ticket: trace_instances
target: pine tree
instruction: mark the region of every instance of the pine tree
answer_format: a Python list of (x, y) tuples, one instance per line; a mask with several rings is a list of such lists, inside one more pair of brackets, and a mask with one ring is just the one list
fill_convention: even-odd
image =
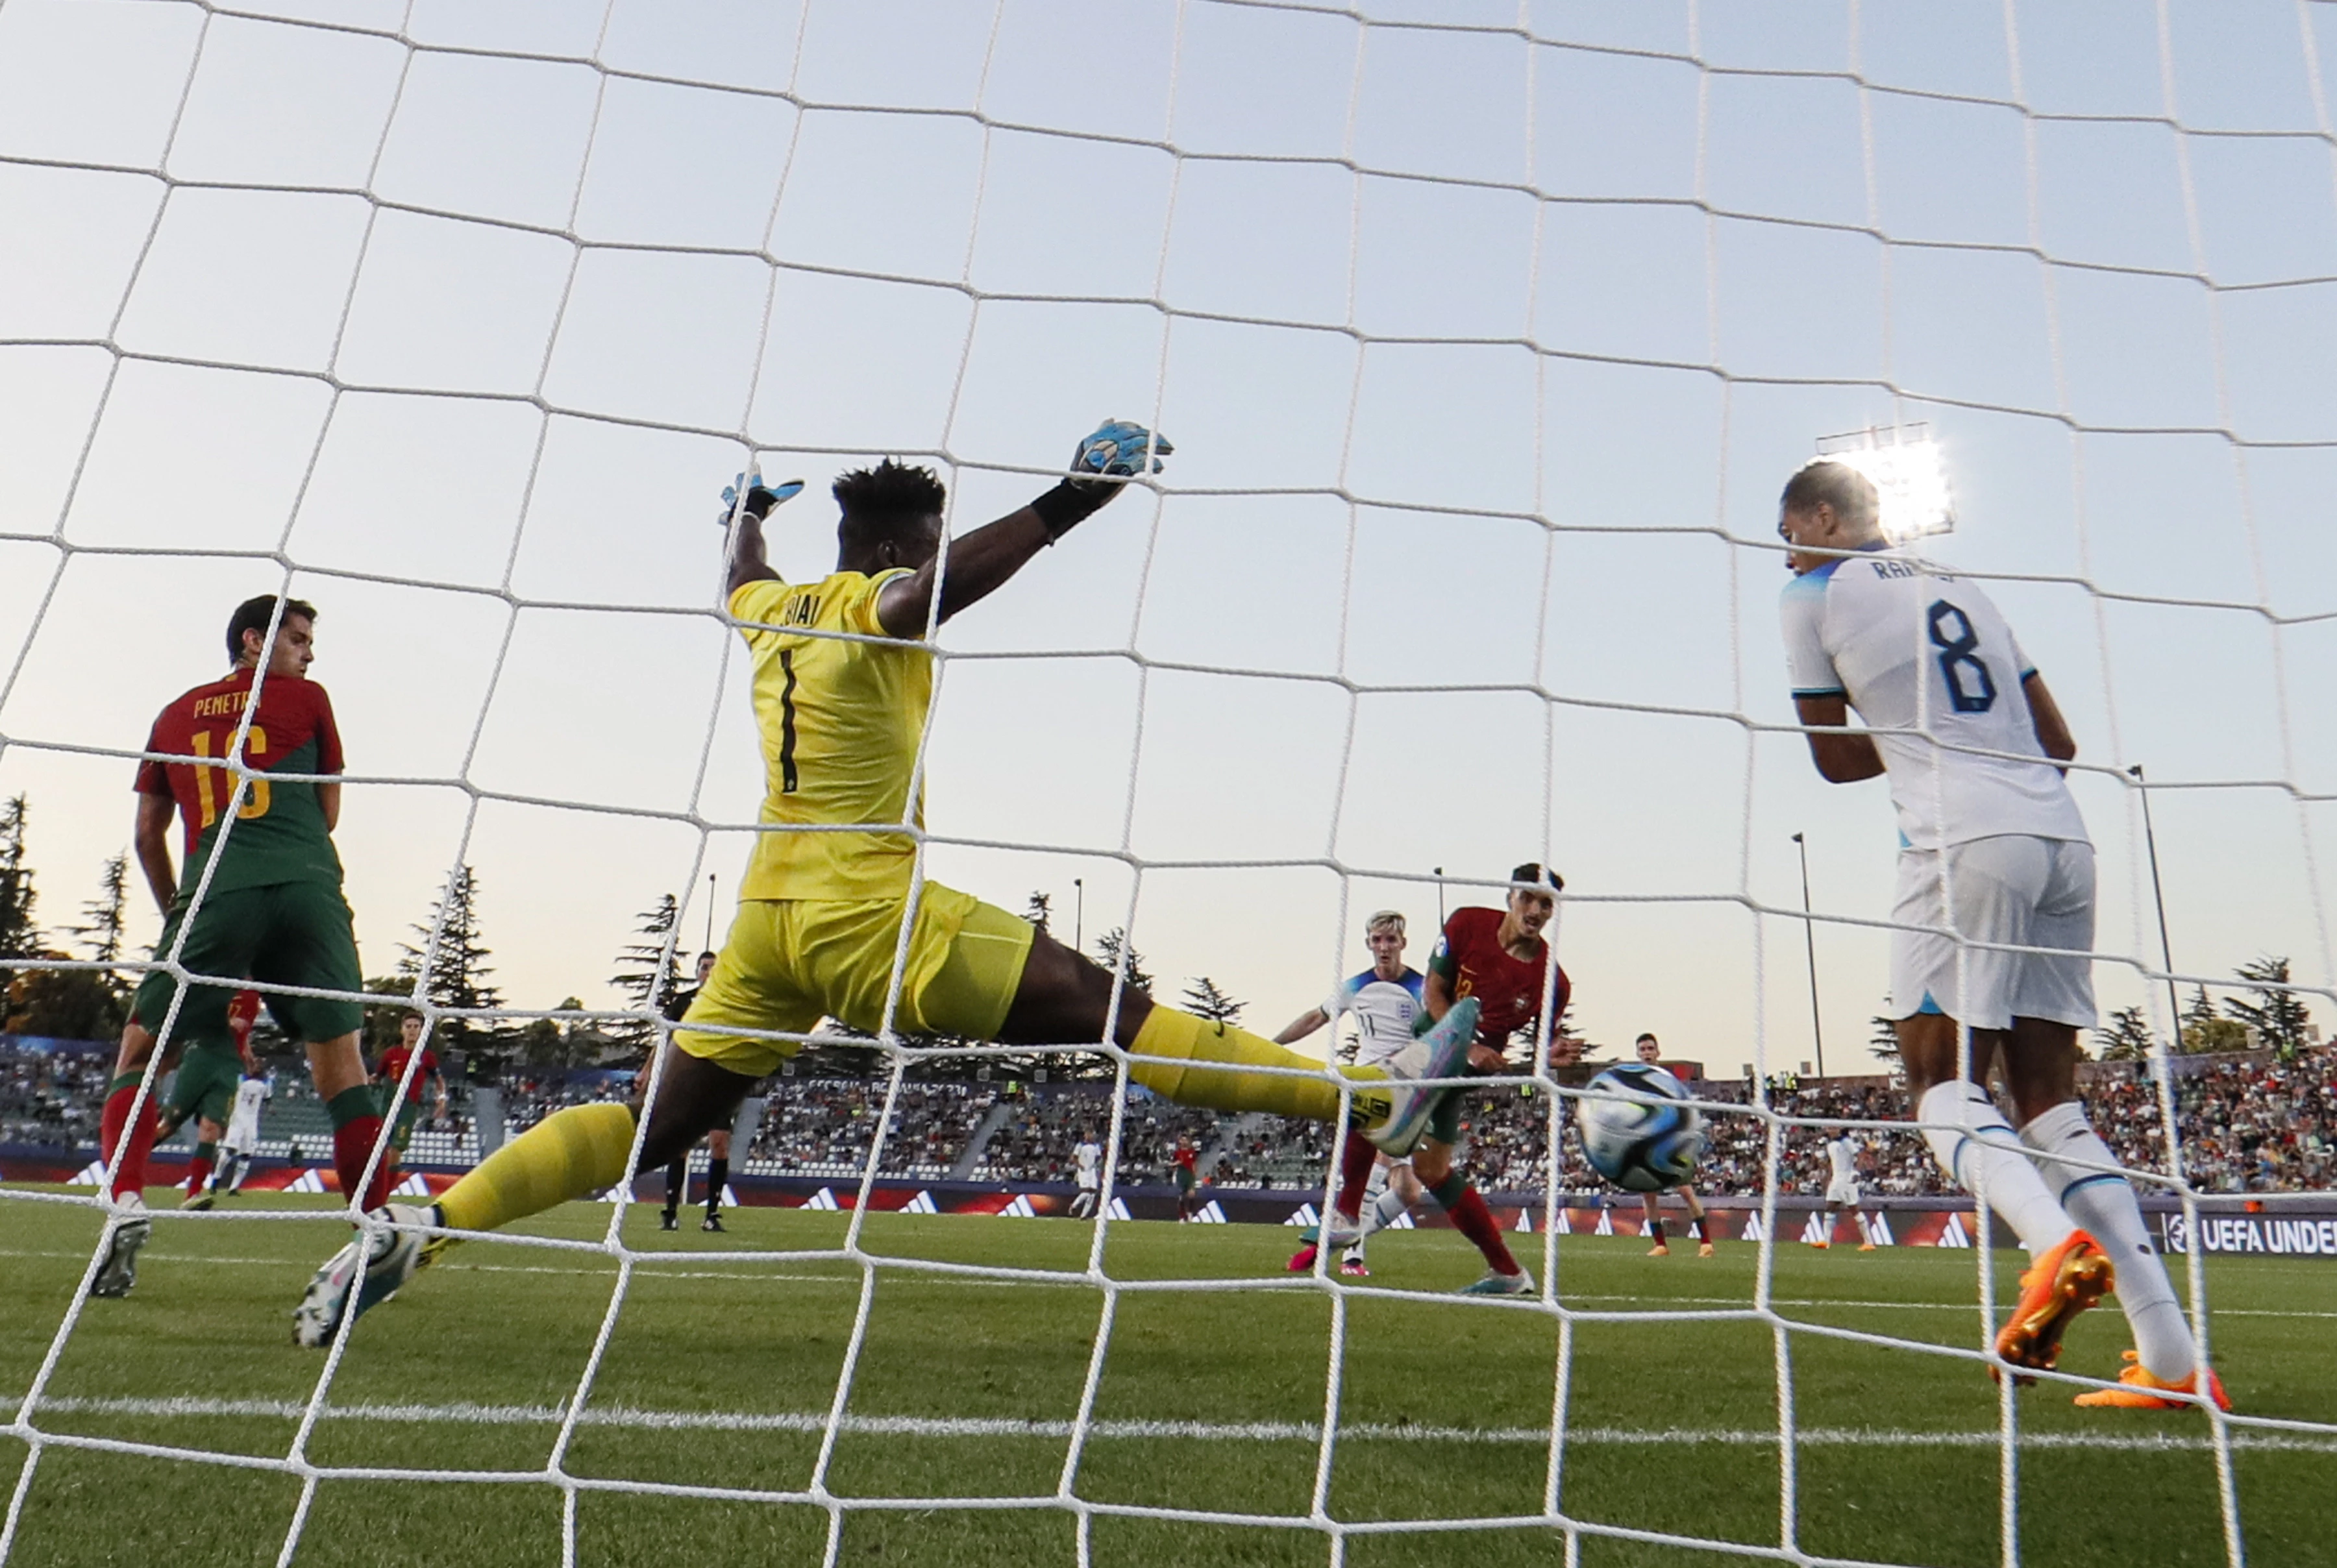
[(1142, 955), (1127, 941), (1127, 934), (1123, 927), (1115, 926), (1100, 935), (1096, 944), (1096, 956), (1098, 963), (1108, 971), (1115, 972), (1119, 969), (1124, 951), (1126, 961), (1128, 984), (1150, 992), (1154, 979), (1144, 968)]
[[(412, 926), (422, 944), (401, 943), (400, 972), (416, 978), (416, 991), (442, 1008), (490, 1010), (503, 1006), (502, 993), (489, 979), (494, 969), (486, 961), (492, 952), (484, 944), (477, 909), (478, 889), (474, 870), (466, 864), (460, 869), (446, 894), (435, 903), (428, 921)], [(451, 1018), (441, 1021), (433, 1037), (441, 1055), (457, 1048), (475, 1057), (498, 1057), (507, 1053), (511, 1033), (495, 1023)], [(434, 928), (439, 933), (425, 975), (424, 963)]]
[[(40, 952), (40, 933), (34, 916), (36, 901), (32, 868), (24, 862), (28, 814), (27, 798), (20, 794), (0, 803), (0, 959), (34, 958)], [(5, 1003), (16, 979), (16, 971), (0, 961), (0, 1015), (12, 1010)]]
[[(118, 1037), (129, 1016), (130, 988), (120, 974), (108, 969), (49, 969), (26, 972), (15, 985), (24, 1033), (73, 1039), (111, 1040)], [(101, 873), (100, 896), (83, 906), (86, 923), (69, 928), (93, 961), (111, 964), (120, 959), (124, 940), (127, 886), (127, 855), (118, 854), (106, 860)]]
[(2256, 1030), (2263, 1043), (2275, 1049), (2283, 1060), (2290, 1059), (2308, 1043), (2306, 1031), (2310, 1019), (2310, 1008), (2295, 992), (2277, 988), (2290, 983), (2290, 960), (2284, 956), (2260, 956), (2234, 970), (2239, 979), (2256, 983), (2251, 987), (2258, 999), (2253, 1003), (2227, 998), (2224, 1007), (2232, 1018)]
[(2218, 1014), (2204, 985), (2199, 985), (2183, 1011), (2179, 1036), (2184, 1052), (2196, 1054), (2244, 1049), (2246, 1046), (2245, 1026)]
[(1870, 1052), (1877, 1057), (1895, 1063), (1900, 1060), (1901, 1053), (1895, 1020), (1878, 1015), (1870, 1019)]
[(1199, 976), (1193, 979), (1184, 992), (1182, 999), (1186, 1009), (1208, 1021), (1227, 1025), (1237, 1024), (1246, 1005), (1224, 991), (1208, 976)]
[[(679, 922), (680, 908), (676, 895), (664, 893), (651, 909), (639, 912), (632, 940), (619, 951), (617, 969), (607, 982), (620, 992), (627, 1008), (661, 1010), (678, 990), (679, 981), (673, 967), (666, 962), (667, 941)], [(653, 1026), (640, 1020), (631, 1020), (611, 1027), (611, 1036), (646, 1047), (656, 1033)]]
[[(400, 1041), (405, 1005), (374, 1005), (366, 1008), (361, 1046), (367, 1061), (376, 1059), (379, 1053)], [(389, 976), (368, 978), (362, 981), (364, 990), (371, 994), (410, 998), (414, 995), (416, 974), (408, 972)], [(433, 1036), (433, 1048), (444, 1055), (443, 1037)]]
[(84, 924), (72, 928), (73, 933), (81, 938), (93, 960), (107, 963), (119, 961), (125, 935), (128, 896), (127, 852), (108, 858), (102, 870), (99, 897), (83, 904)]
[(2100, 1049), (2100, 1059), (2107, 1061), (2128, 1061), (2147, 1059), (2155, 1040), (2142, 1007), (2132, 1006), (2112, 1012), (2108, 1027), (2097, 1027), (2094, 1032)]
[(1029, 898), (1023, 918), (1041, 933), (1049, 933), (1051, 911), (1051, 896), (1043, 891), (1033, 891)]

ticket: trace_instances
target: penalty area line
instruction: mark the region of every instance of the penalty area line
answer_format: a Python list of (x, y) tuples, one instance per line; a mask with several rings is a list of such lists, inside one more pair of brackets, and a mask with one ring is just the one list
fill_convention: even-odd
[[(733, 1413), (606, 1407), (587, 1408), (577, 1417), (577, 1426), (630, 1430), (760, 1432), (816, 1436), (826, 1432), (829, 1417), (824, 1413)], [(308, 1407), (300, 1401), (199, 1398), (52, 1398), (41, 1400), (40, 1413), (167, 1417), (298, 1419)], [(558, 1426), (566, 1417), (562, 1406), (457, 1403), (328, 1406), (320, 1415), (326, 1420), (485, 1426)], [(1075, 1433), (1072, 1421), (846, 1415), (836, 1424), (844, 1435), (973, 1439), (1019, 1438), (1066, 1440)], [(1105, 1418), (1089, 1423), (1091, 1439), (1320, 1442), (1321, 1427), (1309, 1422), (1225, 1423)], [(1643, 1429), (1604, 1427), (1569, 1428), (1569, 1446), (1640, 1447), (1687, 1446), (1775, 1446), (1775, 1430), (1678, 1427)], [(1548, 1446), (1548, 1427), (1492, 1427), (1360, 1423), (1341, 1427), (1339, 1440)], [(1912, 1448), (1997, 1448), (2003, 1439), (1999, 1430), (1938, 1431), (1853, 1427), (1802, 1429), (1796, 1436), (1802, 1446), (1878, 1446)], [(2017, 1441), (2024, 1450), (2073, 1449), (2140, 1453), (2213, 1451), (2213, 1437), (2205, 1434), (2022, 1431)], [(2337, 1453), (2337, 1437), (2235, 1432), (2229, 1437), (2233, 1449)]]

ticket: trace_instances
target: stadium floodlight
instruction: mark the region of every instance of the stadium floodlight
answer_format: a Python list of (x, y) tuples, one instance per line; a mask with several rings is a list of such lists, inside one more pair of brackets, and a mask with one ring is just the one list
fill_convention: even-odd
[(1893, 543), (1952, 531), (1956, 518), (1940, 445), (1931, 438), (1927, 423), (1873, 428), (1821, 438), (1816, 445), (1821, 459), (1842, 463), (1863, 474), (1877, 488), (1882, 530)]

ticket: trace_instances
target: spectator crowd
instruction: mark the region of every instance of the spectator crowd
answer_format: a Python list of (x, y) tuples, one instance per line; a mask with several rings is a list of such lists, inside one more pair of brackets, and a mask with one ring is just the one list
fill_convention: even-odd
[[(2184, 1173), (2201, 1192), (2234, 1193), (2327, 1190), (2337, 1183), (2337, 1047), (2304, 1051), (2286, 1063), (2263, 1053), (2183, 1060), (2174, 1079)], [(1111, 1089), (1098, 1083), (1032, 1085), (954, 1081), (904, 1082), (885, 1128), (879, 1174), (931, 1181), (959, 1175), (1001, 1183), (1069, 1183), (1080, 1142), (1109, 1135)], [(1121, 1182), (1163, 1182), (1180, 1141), (1191, 1143), (1204, 1179), (1234, 1188), (1319, 1188), (1335, 1145), (1332, 1128), (1310, 1120), (1189, 1110), (1130, 1089), (1122, 1125)], [(780, 1076), (768, 1083), (762, 1122), (738, 1166), (750, 1174), (855, 1177), (864, 1171), (883, 1115), (888, 1082)], [(1545, 1183), (1557, 1115), (1560, 1188), (1585, 1193), (1599, 1188), (1572, 1128), (1572, 1102), (1526, 1085), (1478, 1089), (1467, 1100), (1462, 1161), (1472, 1179), (1487, 1191), (1536, 1191)], [(0, 1036), (0, 1144), (64, 1151), (93, 1147), (112, 1053)], [(1797, 1119), (1905, 1122), (1904, 1095), (1878, 1079), (1772, 1086), (1768, 1109), (1784, 1120), (1781, 1190), (1813, 1193), (1826, 1184), (1828, 1129), (1796, 1124)], [(2092, 1119), (2123, 1162), (2140, 1174), (2167, 1170), (2158, 1087), (2139, 1063), (2089, 1064), (2080, 1083)], [(1771, 1124), (1749, 1105), (1749, 1085), (1703, 1080), (1693, 1086), (1698, 1099), (1747, 1106), (1708, 1114), (1708, 1145), (1694, 1183), (1707, 1195), (1751, 1195), (1761, 1192)], [(629, 1097), (630, 1073), (556, 1071), (516, 1079), (503, 1087), (506, 1137), (566, 1105)], [(1929, 1196), (1948, 1191), (1919, 1135), (1883, 1125), (1860, 1129), (1863, 1183), (1880, 1196)], [(298, 1070), (277, 1074), (279, 1096), (268, 1114), (297, 1139), (319, 1115)], [(460, 1096), (444, 1124), (431, 1124), (448, 1151), (476, 1148)], [(431, 1158), (439, 1139), (424, 1137), (414, 1153)]]

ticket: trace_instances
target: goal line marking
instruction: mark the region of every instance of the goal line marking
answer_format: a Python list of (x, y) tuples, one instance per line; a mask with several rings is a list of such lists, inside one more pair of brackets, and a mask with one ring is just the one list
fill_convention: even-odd
[[(576, 1425), (631, 1430), (694, 1430), (821, 1435), (829, 1417), (816, 1412), (747, 1414), (607, 1407), (582, 1411)], [(51, 1398), (40, 1401), (42, 1413), (178, 1417), (299, 1418), (307, 1412), (304, 1401), (196, 1398)], [(559, 1426), (567, 1415), (561, 1406), (456, 1403), (328, 1406), (321, 1416), (328, 1420), (498, 1426)], [(1068, 1439), (1074, 1431), (1071, 1421), (967, 1417), (846, 1416), (837, 1425), (846, 1435), (907, 1437)], [(1217, 1423), (1195, 1421), (1098, 1419), (1089, 1425), (1090, 1438), (1318, 1443), (1321, 1427), (1309, 1422)], [(1548, 1427), (1491, 1427), (1359, 1423), (1341, 1426), (1339, 1440), (1548, 1446)], [(1600, 1427), (1569, 1428), (1568, 1444), (1598, 1446), (1775, 1446), (1775, 1429), (1693, 1428), (1638, 1429)], [(2001, 1443), (1999, 1430), (1939, 1431), (1862, 1427), (1812, 1427), (1795, 1433), (1800, 1446), (1993, 1448)], [(2022, 1448), (2162, 1452), (2211, 1452), (2215, 1443), (2208, 1435), (2023, 1431), (2018, 1439)], [(2337, 1437), (2233, 1433), (2234, 1448), (2337, 1454)]]

